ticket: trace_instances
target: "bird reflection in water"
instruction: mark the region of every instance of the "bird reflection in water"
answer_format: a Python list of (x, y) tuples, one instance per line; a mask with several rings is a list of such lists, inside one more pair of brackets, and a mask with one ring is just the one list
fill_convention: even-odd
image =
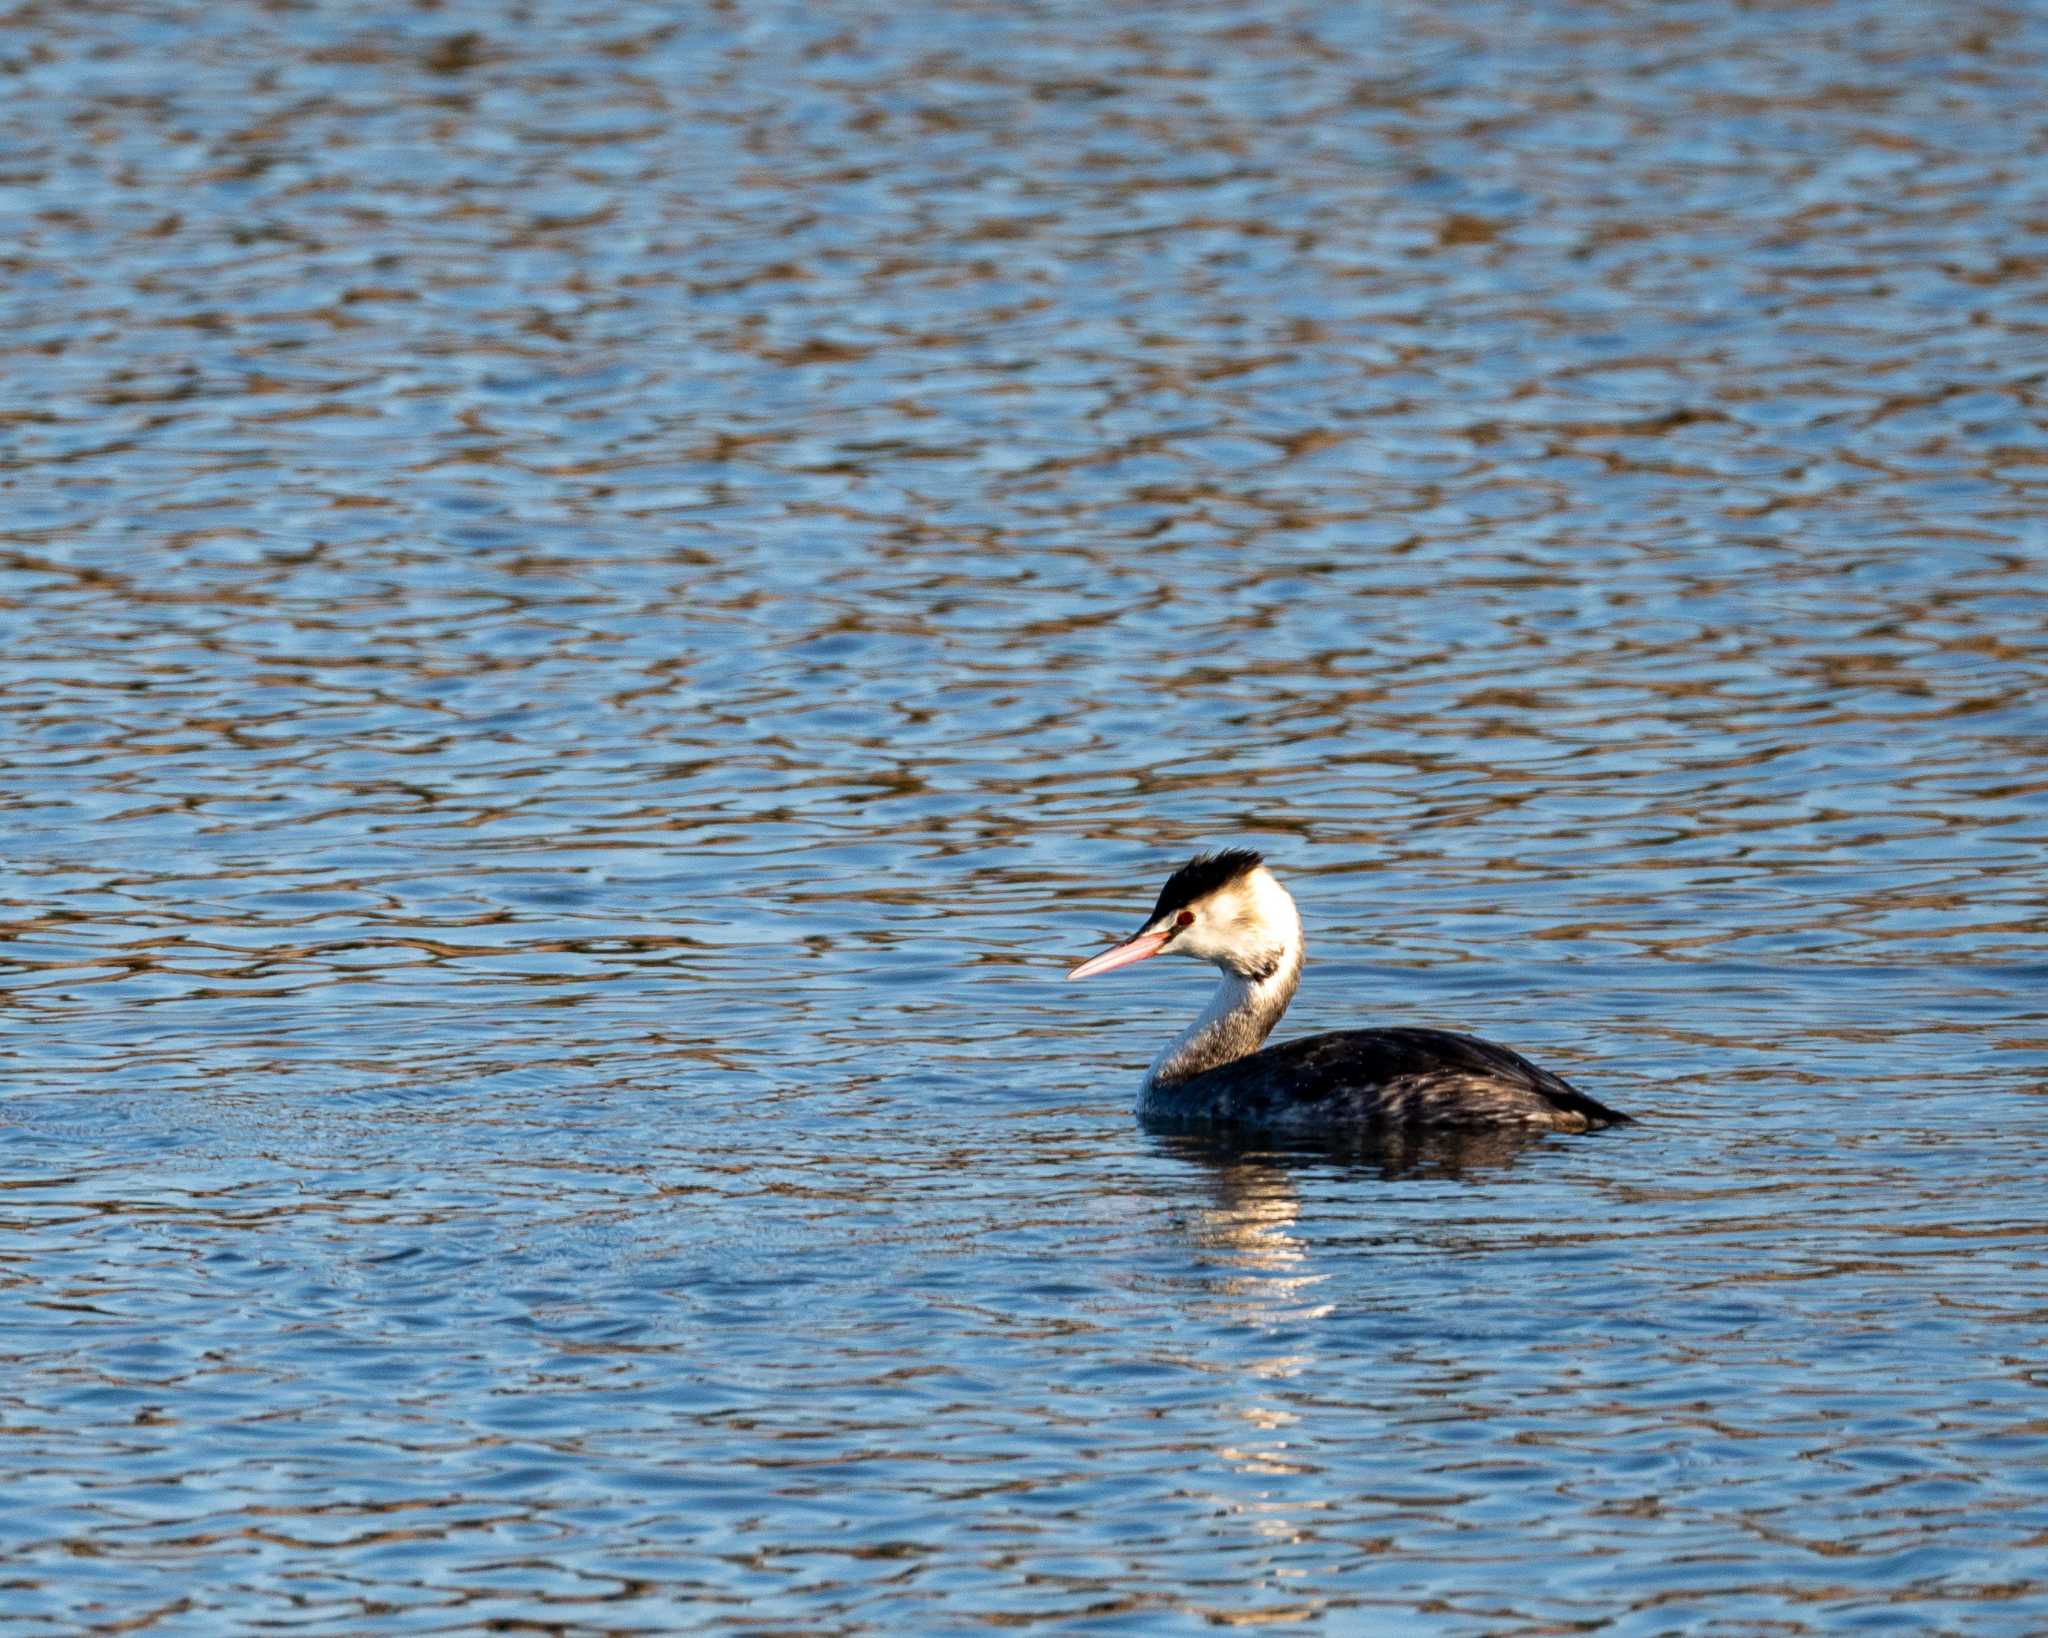
[[(1199, 1306), (1232, 1327), (1270, 1333), (1275, 1347), (1201, 1362), (1218, 1376), (1218, 1394), (1238, 1423), (1235, 1433), (1211, 1446), (1218, 1469), (1204, 1496), (1219, 1513), (1240, 1517), (1260, 1537), (1276, 1547), (1316, 1537), (1334, 1503), (1324, 1463), (1317, 1459), (1319, 1399), (1296, 1384), (1315, 1362), (1312, 1331), (1338, 1308), (1322, 1295), (1327, 1278), (1313, 1240), (1298, 1232), (1304, 1177), (1481, 1182), (1513, 1164), (1523, 1150), (1546, 1139), (1539, 1128), (1345, 1130), (1274, 1138), (1206, 1124), (1179, 1131), (1151, 1128), (1153, 1148), (1203, 1172), (1205, 1204), (1191, 1203), (1178, 1222), (1199, 1256)], [(1299, 1604), (1266, 1612), (1272, 1619), (1315, 1620), (1328, 1605), (1320, 1591), (1303, 1586)]]
[(1222, 1179), (1247, 1170), (1285, 1172), (1309, 1167), (1332, 1168), (1385, 1181), (1410, 1178), (1459, 1179), (1508, 1168), (1525, 1151), (1548, 1140), (1542, 1129), (1509, 1127), (1419, 1128), (1402, 1124), (1289, 1134), (1282, 1137), (1193, 1122), (1178, 1124), (1151, 1122), (1148, 1127), (1158, 1150), (1210, 1169)]

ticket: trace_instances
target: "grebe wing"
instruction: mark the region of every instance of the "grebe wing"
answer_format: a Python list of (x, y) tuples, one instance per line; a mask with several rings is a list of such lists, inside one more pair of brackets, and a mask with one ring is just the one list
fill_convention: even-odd
[(1273, 1127), (1386, 1124), (1446, 1126), (1520, 1124), (1563, 1130), (1582, 1130), (1631, 1120), (1503, 1046), (1461, 1033), (1424, 1027), (1332, 1031), (1272, 1046), (1167, 1087), (1156, 1088), (1142, 1110), (1150, 1118), (1178, 1118)]

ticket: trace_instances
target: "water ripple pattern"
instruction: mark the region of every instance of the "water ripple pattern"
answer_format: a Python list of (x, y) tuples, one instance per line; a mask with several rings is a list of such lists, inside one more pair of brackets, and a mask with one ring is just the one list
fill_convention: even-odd
[[(2048, 12), (1953, 3), (1194, 5), (301, 6), (169, 0), (0, 15), (0, 805), (0, 1429), (0, 1633), (1199, 1630), (2023, 1633), (2048, 1629), (2048, 424)], [(1481, 1029), (1646, 1118), (1594, 1139), (1300, 1151), (1147, 1136), (1128, 1119), (1138, 1073), (1202, 988), (1168, 962), (1080, 988), (1059, 981), (1198, 845), (1263, 846), (1303, 903), (1312, 965), (1287, 1030), (1400, 1020)]]

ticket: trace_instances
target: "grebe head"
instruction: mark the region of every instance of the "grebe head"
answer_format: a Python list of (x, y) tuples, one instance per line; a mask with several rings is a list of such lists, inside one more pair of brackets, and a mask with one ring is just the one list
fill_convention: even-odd
[(1279, 973), (1301, 949), (1301, 926), (1293, 900), (1269, 872), (1256, 851), (1233, 849), (1194, 858), (1168, 878), (1149, 917), (1139, 931), (1068, 972), (1070, 981), (1121, 968), (1163, 953), (1182, 955), (1217, 966), (1226, 973), (1256, 983)]

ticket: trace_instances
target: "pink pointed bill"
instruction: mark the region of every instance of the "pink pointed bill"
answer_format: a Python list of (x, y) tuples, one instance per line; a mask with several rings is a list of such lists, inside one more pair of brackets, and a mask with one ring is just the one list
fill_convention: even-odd
[(1168, 932), (1162, 929), (1142, 932), (1125, 941), (1115, 945), (1077, 966), (1067, 974), (1067, 981), (1078, 980), (1134, 964), (1158, 954), (1168, 942)]

